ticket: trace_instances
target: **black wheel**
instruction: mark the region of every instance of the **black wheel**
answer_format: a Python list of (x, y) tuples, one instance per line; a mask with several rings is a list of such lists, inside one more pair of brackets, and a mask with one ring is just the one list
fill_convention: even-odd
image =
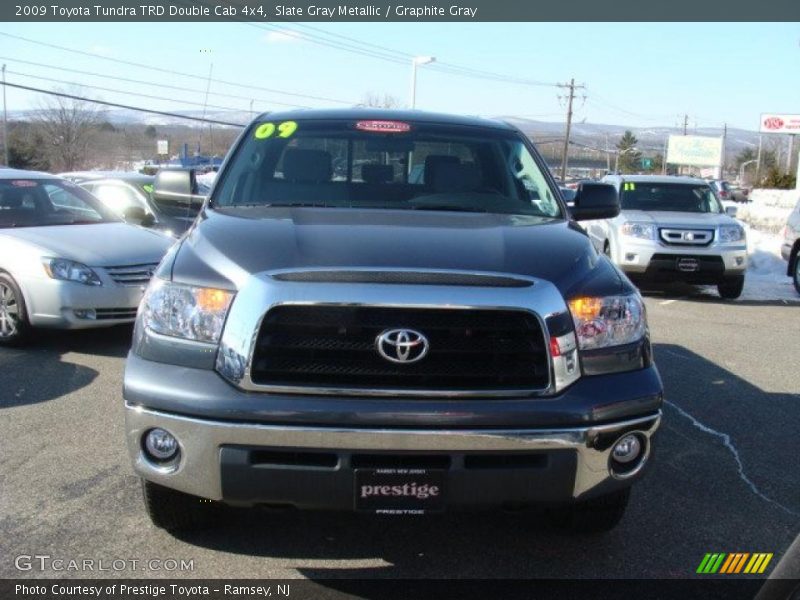
[(146, 480), (142, 479), (142, 488), (146, 512), (155, 526), (170, 531), (184, 531), (206, 529), (216, 522), (221, 509), (218, 504), (198, 497), (164, 487)]
[(795, 252), (793, 258), (793, 267), (794, 265), (792, 276), (793, 282), (797, 292), (800, 293), (800, 247)]
[(719, 295), (725, 299), (735, 299), (739, 297), (743, 290), (745, 280), (744, 275), (735, 278), (723, 281), (717, 285)]
[(604, 255), (610, 259), (611, 259), (611, 249), (610, 242), (606, 241), (604, 245), (603, 250)]
[(556, 524), (560, 527), (575, 533), (602, 533), (612, 530), (621, 520), (628, 504), (630, 493), (630, 487), (622, 490), (601, 496), (559, 509), (556, 514)]
[(24, 340), (29, 329), (23, 296), (13, 279), (7, 273), (0, 273), (0, 345), (12, 345), (17, 344)]

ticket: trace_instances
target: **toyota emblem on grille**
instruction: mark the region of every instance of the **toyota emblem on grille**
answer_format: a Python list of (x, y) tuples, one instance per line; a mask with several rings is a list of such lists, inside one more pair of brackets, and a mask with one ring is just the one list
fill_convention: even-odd
[(379, 354), (387, 360), (394, 363), (409, 364), (419, 361), (428, 353), (429, 343), (426, 337), (420, 332), (409, 329), (392, 329), (384, 331), (376, 337), (376, 347)]

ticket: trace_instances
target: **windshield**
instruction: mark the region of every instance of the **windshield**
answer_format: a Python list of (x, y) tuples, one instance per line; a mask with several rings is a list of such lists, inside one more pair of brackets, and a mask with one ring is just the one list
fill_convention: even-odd
[(455, 211), (518, 214), (555, 218), (561, 216), (561, 208), (542, 171), (522, 140), (514, 132), (492, 129), (390, 121), (287, 121), (258, 123), (246, 134), (215, 190), (211, 205), (219, 207), (254, 206), (306, 206)]
[(621, 194), (621, 210), (670, 211), (700, 213), (718, 213), (723, 212), (722, 207), (709, 185), (702, 184), (698, 185), (669, 183), (624, 182)]
[(23, 179), (0, 179), (0, 228), (48, 226), (52, 225), (89, 224), (104, 222), (115, 222), (120, 220), (111, 210), (105, 207), (82, 188), (65, 180)]

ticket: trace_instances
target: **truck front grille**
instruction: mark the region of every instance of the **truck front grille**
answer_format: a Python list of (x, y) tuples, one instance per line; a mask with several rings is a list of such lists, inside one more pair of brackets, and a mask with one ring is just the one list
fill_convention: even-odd
[[(265, 317), (256, 343), (251, 366), (251, 380), (258, 385), (312, 387), (356, 392), (360, 389), (455, 391), (539, 390), (548, 387), (549, 367), (545, 337), (539, 322), (533, 314), (520, 310), (462, 309), (285, 305), (272, 308)], [(402, 328), (421, 332), (429, 342), (427, 354), (417, 362), (398, 364), (391, 362), (378, 353), (376, 341), (383, 331)]]

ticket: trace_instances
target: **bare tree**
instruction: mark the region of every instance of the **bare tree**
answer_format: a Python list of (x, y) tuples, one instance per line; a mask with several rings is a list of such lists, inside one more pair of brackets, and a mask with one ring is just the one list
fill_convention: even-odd
[[(70, 171), (88, 167), (90, 159), (94, 157), (93, 146), (103, 119), (103, 113), (96, 105), (86, 101), (56, 96), (45, 102), (34, 118), (38, 132), (46, 145), (44, 151), (51, 169), (55, 171)], [(81, 89), (72, 89), (68, 92), (75, 96), (82, 96)]]
[(362, 101), (357, 106), (392, 109), (401, 107), (401, 102), (395, 96), (385, 93), (383, 95), (372, 92), (368, 92), (362, 97)]

